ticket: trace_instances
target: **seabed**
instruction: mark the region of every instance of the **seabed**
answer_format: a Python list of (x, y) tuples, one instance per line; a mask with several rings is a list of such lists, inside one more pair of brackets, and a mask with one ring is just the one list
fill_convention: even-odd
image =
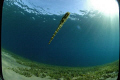
[(40, 63), (29, 60), (21, 57), (15, 54), (4, 49), (2, 49), (2, 68), (3, 76), (4, 80), (116, 80), (118, 75), (119, 69), (119, 60), (113, 62), (108, 64), (98, 66), (88, 67), (68, 67), (56, 66)]

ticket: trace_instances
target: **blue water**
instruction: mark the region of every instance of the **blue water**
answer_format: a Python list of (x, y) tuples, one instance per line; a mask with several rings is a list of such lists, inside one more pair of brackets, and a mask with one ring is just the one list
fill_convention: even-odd
[[(96, 17), (94, 18), (86, 18), (82, 16), (75, 14), (71, 14), (69, 17), (74, 16), (80, 20), (73, 20), (69, 18), (68, 19), (53, 40), (50, 45), (48, 43), (52, 36), (55, 30), (56, 30), (63, 15), (44, 15), (42, 14), (36, 15), (33, 13), (29, 13), (25, 11), (21, 8), (15, 5), (8, 6), (6, 1), (3, 6), (2, 27), (2, 43), (1, 47), (6, 49), (19, 55), (24, 57), (35, 61), (54, 65), (65, 66), (91, 66), (100, 65), (114, 61), (119, 59), (119, 20), (117, 15), (112, 21), (109, 17), (101, 17), (100, 19)], [(22, 11), (24, 15), (21, 13)]]

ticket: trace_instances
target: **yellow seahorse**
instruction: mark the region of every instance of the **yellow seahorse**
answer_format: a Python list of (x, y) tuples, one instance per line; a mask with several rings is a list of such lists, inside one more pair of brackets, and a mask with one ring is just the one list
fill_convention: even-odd
[(61, 28), (68, 18), (70, 14), (68, 11), (63, 17), (60, 22), (60, 23), (58, 27), (51, 38), (48, 44), (50, 44), (53, 39), (58, 32)]

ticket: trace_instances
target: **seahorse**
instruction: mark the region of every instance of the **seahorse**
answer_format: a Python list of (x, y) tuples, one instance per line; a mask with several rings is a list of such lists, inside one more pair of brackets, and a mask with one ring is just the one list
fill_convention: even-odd
[(65, 23), (68, 18), (70, 14), (70, 12), (66, 12), (64, 16), (62, 18), (58, 27), (51, 38), (48, 44), (50, 44), (52, 40), (53, 40), (55, 36), (62, 27), (64, 23)]

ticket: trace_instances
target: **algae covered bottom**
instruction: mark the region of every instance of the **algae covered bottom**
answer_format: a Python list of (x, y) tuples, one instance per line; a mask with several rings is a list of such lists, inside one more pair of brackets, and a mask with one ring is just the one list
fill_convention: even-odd
[[(109, 78), (114, 78), (118, 76), (119, 66), (119, 62), (118, 60), (114, 62), (107, 64), (98, 66), (88, 67), (67, 67), (51, 65), (35, 62), (21, 57), (12, 53), (12, 55), (10, 52), (6, 52), (5, 50), (3, 51), (2, 52), (2, 61), (4, 61), (6, 56), (6, 59), (9, 59), (9, 61), (12, 61), (12, 66), (10, 66), (10, 64), (6, 67), (3, 65), (4, 66), (2, 67), (6, 69), (5, 70), (3, 69), (3, 72), (5, 74), (5, 71), (11, 71), (15, 72), (16, 75), (17, 73), (20, 77), (23, 76), (24, 76), (25, 79), (23, 79), (24, 80), (26, 79), (27, 80), (31, 80), (31, 78), (36, 77), (38, 78), (33, 80), (45, 80), (43, 79), (48, 80), (107, 80)], [(20, 66), (15, 66), (18, 65)], [(8, 73), (6, 72), (6, 73), (6, 74)], [(6, 75), (4, 75), (5, 76), (6, 76)]]

